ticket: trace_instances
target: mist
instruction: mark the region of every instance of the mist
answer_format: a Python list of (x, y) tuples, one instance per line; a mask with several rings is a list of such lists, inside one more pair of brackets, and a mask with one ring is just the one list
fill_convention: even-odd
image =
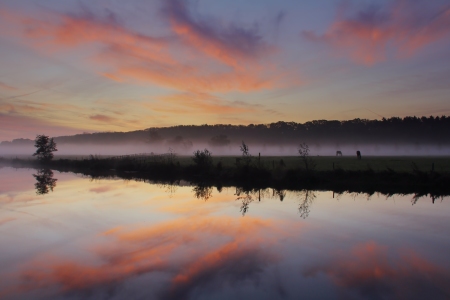
[[(259, 153), (264, 156), (292, 156), (297, 155), (298, 144), (305, 143), (310, 147), (310, 156), (334, 156), (338, 150), (345, 156), (354, 156), (358, 150), (365, 156), (443, 156), (450, 155), (450, 143), (448, 136), (450, 129), (450, 116), (434, 117), (411, 117), (376, 120), (357, 119), (345, 121), (332, 121), (320, 120), (303, 123), (283, 122), (242, 126), (225, 124), (192, 126), (179, 126), (156, 128), (127, 132), (112, 132), (88, 133), (69, 136), (54, 137), (58, 150), (55, 156), (69, 156), (104, 155), (111, 156), (144, 153), (161, 154), (171, 152), (181, 155), (191, 155), (196, 150), (208, 148), (215, 156), (240, 155), (240, 146), (243, 141), (249, 146), (251, 154), (255, 156)], [(16, 139), (10, 142), (6, 141), (0, 143), (0, 155), (6, 156), (23, 155), (31, 155), (34, 151), (34, 141), (27, 139)]]
[[(241, 155), (239, 143), (222, 146), (212, 146), (206, 142), (198, 142), (189, 147), (166, 144), (110, 144), (106, 145), (96, 144), (85, 144), (81, 145), (71, 144), (57, 144), (58, 151), (54, 153), (56, 158), (67, 156), (83, 157), (91, 155), (104, 156), (111, 156), (128, 155), (141, 153), (150, 154), (162, 154), (172, 152), (181, 156), (191, 156), (195, 150), (209, 149), (214, 156), (237, 156)], [(335, 156), (337, 151), (341, 151), (344, 156), (356, 156), (356, 151), (361, 151), (363, 156), (446, 156), (450, 155), (450, 145), (439, 146), (426, 144), (427, 145), (407, 144), (365, 144), (341, 145), (309, 144), (310, 152), (310, 156)], [(258, 156), (259, 152), (262, 156), (294, 156), (298, 155), (298, 144), (274, 145), (269, 145), (257, 143), (246, 143), (249, 147), (250, 153), (254, 156)], [(20, 146), (0, 146), (0, 156), (9, 157), (22, 156), (31, 156), (36, 151), (33, 145), (22, 145)]]

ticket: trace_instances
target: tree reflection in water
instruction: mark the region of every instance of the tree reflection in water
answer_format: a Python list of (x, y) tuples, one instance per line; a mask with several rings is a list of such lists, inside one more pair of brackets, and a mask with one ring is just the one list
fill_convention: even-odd
[(418, 201), (420, 198), (429, 196), (431, 199), (433, 204), (434, 204), (436, 200), (440, 198), (442, 203), (444, 196), (437, 196), (433, 194), (429, 194), (415, 193), (411, 201), (412, 205), (415, 205)]
[(243, 196), (241, 196), (236, 199), (238, 200), (242, 200), (242, 204), (240, 210), (240, 211), (242, 214), (242, 216), (245, 216), (249, 208), (249, 204), (254, 201), (254, 200), (250, 194), (246, 194)]
[(53, 191), (53, 190), (56, 185), (57, 178), (53, 178), (54, 173), (49, 169), (41, 169), (39, 170), (38, 170), (37, 174), (33, 174), (37, 182), (35, 184), (36, 194), (39, 195), (43, 195), (49, 193), (49, 191)]
[[(236, 187), (235, 197), (237, 196), (236, 201), (241, 201), (240, 211), (244, 217), (248, 213), (250, 204), (255, 201), (261, 202), (264, 199), (278, 199), (283, 202), (287, 195), (286, 190), (273, 188), (260, 189), (256, 189), (240, 187)], [(301, 218), (306, 219), (309, 215), (311, 211), (311, 206), (316, 198), (316, 193), (312, 190), (303, 190), (296, 192), (292, 192), (297, 195), (300, 201), (298, 208), (299, 213)], [(193, 188), (194, 196), (199, 199), (207, 200), (212, 197), (212, 186), (207, 184), (199, 184)], [(439, 197), (443, 200), (444, 196), (436, 196), (432, 194), (415, 194), (411, 201), (414, 206), (420, 198), (429, 196), (434, 204)], [(368, 200), (370, 200), (374, 193), (353, 192), (353, 193), (348, 192), (345, 194), (354, 199), (364, 196)], [(333, 198), (339, 201), (340, 197), (345, 193), (333, 191)], [(385, 194), (389, 198), (395, 194)], [(223, 189), (221, 186), (217, 188), (219, 192)], [(378, 197), (381, 193), (377, 193)]]
[(156, 185), (160, 188), (165, 189), (165, 191), (168, 195), (169, 193), (169, 199), (170, 197), (171, 199), (176, 192), (179, 185), (180, 187), (180, 181), (172, 181), (168, 183), (159, 183)]
[(206, 201), (212, 197), (212, 187), (208, 185), (200, 184), (193, 188), (195, 198), (201, 199), (205, 201)]
[(273, 196), (276, 196), (280, 198), (278, 199), (282, 202), (286, 196), (286, 191), (284, 190), (274, 189), (273, 192)]
[(301, 217), (305, 220), (309, 215), (310, 211), (310, 207), (316, 197), (314, 191), (308, 190), (303, 190), (298, 193), (298, 194), (301, 201), (299, 207), (300, 218)]
[(236, 187), (236, 191), (235, 195), (237, 196), (237, 200), (242, 201), (242, 206), (241, 204), (240, 210), (243, 216), (248, 212), (250, 203), (256, 200), (261, 201), (261, 199), (267, 198), (272, 199), (277, 198), (282, 202), (286, 196), (286, 191), (279, 189), (272, 189), (272, 192), (270, 192), (270, 189), (245, 189), (241, 187)]

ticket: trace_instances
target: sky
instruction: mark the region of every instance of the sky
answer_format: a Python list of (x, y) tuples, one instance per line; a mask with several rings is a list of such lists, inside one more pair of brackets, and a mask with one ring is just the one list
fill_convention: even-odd
[(320, 119), (343, 120), (358, 118), (376, 119), (392, 117), (442, 115), (450, 115), (450, 0), (301, 0), (191, 0), (99, 0), (95, 1), (23, 0), (0, 0), (0, 140), (19, 138), (34, 138), (38, 133), (53, 136), (78, 134), (85, 132), (126, 131), (177, 125), (228, 124), (256, 124), (283, 121), (303, 122)]

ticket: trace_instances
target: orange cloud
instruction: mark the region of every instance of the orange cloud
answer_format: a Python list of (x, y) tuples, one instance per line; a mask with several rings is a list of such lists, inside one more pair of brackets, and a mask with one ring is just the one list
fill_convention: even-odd
[(396, 0), (387, 7), (381, 8), (372, 6), (349, 17), (344, 17), (341, 13), (337, 20), (331, 25), (325, 34), (321, 35), (306, 30), (302, 34), (306, 39), (316, 42), (323, 42), (330, 45), (342, 55), (348, 55), (357, 62), (369, 65), (386, 60), (391, 50), (400, 58), (411, 56), (425, 46), (448, 37), (450, 33), (450, 7), (438, 7), (429, 4), (430, 11), (424, 10), (419, 1), (413, 2), (400, 0)]
[(146, 83), (151, 82), (163, 86), (180, 90), (186, 90), (210, 92), (224, 92), (237, 91), (248, 92), (257, 90), (274, 88), (278, 85), (268, 78), (262, 78), (255, 74), (250, 70), (243, 72), (236, 71), (220, 72), (211, 72), (206, 70), (179, 64), (169, 68), (165, 67), (161, 67), (161, 69), (145, 66), (122, 66), (111, 72), (104, 73), (105, 76), (119, 82), (124, 82), (131, 79), (139, 82)]
[(244, 279), (251, 279), (257, 277), (263, 267), (276, 262), (279, 259), (274, 255), (262, 252), (257, 245), (253, 244), (247, 245), (243, 242), (244, 238), (239, 239), (241, 240), (229, 243), (209, 253), (197, 260), (195, 260), (184, 268), (172, 279), (171, 284), (164, 296), (168, 299), (187, 299), (193, 290), (206, 285), (211, 285), (214, 281), (221, 282), (228, 281), (232, 284), (240, 281)]
[[(274, 52), (254, 30), (248, 30), (235, 25), (230, 26), (231, 29), (214, 29), (210, 24), (193, 22), (182, 2), (168, 1), (166, 5), (167, 17), (177, 38), (154, 37), (135, 32), (111, 20), (97, 18), (90, 14), (82, 16), (47, 14), (45, 20), (3, 10), (3, 15), (8, 16), (8, 22), (18, 24), (22, 29), (21, 35), (25, 36), (32, 47), (48, 52), (75, 50), (79, 48), (94, 49), (95, 53), (89, 56), (89, 60), (97, 65), (99, 74), (117, 82), (134, 81), (159, 85), (180, 90), (219, 92), (241, 91), (245, 92), (272, 88), (278, 85), (278, 79), (273, 76), (269, 61), (265, 60), (264, 67), (257, 62), (261, 57), (266, 58)], [(182, 6), (182, 10), (176, 8)]]

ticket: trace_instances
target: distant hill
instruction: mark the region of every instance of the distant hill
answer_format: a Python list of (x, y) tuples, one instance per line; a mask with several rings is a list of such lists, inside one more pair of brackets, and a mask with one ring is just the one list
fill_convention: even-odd
[[(244, 141), (249, 144), (278, 145), (292, 145), (304, 142), (311, 144), (335, 145), (356, 144), (417, 144), (450, 145), (450, 117), (432, 117), (409, 117), (401, 118), (395, 117), (387, 119), (377, 120), (358, 119), (343, 121), (318, 120), (304, 123), (286, 122), (280, 122), (268, 124), (232, 125), (204, 125), (196, 126), (192, 125), (157, 128), (150, 128), (143, 130), (127, 132), (108, 132), (55, 137), (57, 145), (72, 144), (80, 145), (145, 144), (185, 145), (187, 147), (197, 143), (207, 143), (213, 146), (222, 146), (240, 143)], [(17, 139), (10, 142), (1, 142), (1, 147), (32, 145), (34, 141), (27, 139)]]

